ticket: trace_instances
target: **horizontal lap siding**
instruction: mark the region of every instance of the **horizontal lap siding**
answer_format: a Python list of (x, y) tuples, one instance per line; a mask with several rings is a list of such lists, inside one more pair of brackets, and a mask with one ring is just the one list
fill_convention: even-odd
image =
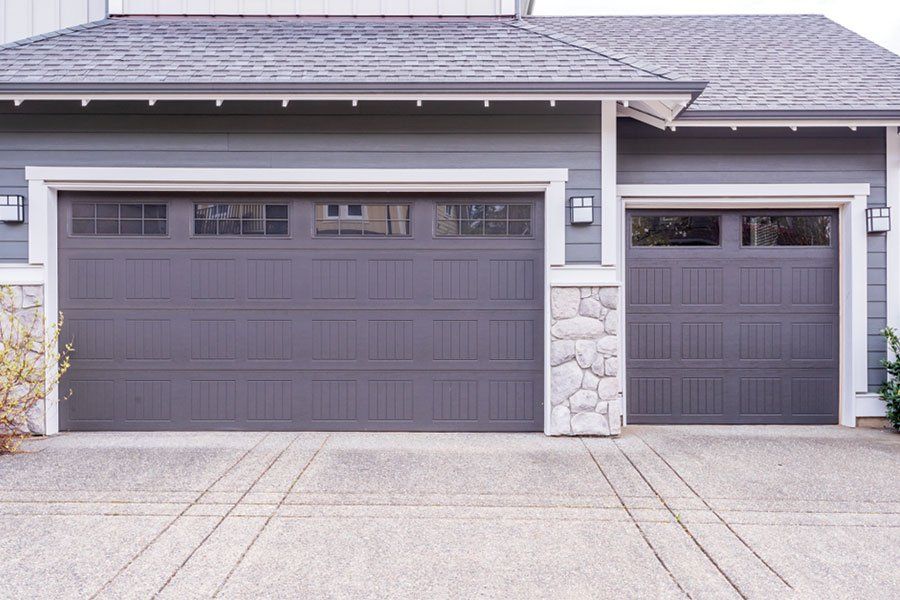
[[(488, 109), (477, 103), (428, 104), (412, 113), (406, 104), (361, 103), (356, 110), (343, 105), (297, 103), (286, 110), (242, 103), (227, 103), (212, 116), (204, 103), (162, 103), (151, 109), (136, 104), (97, 103), (80, 110), (75, 103), (40, 106), (34, 105), (0, 111), (0, 194), (23, 194), (27, 191), (24, 173), (25, 165), (55, 166), (271, 168), (567, 168), (571, 174), (566, 195), (591, 195), (599, 198), (600, 164), (599, 108), (588, 104), (561, 104), (552, 109), (543, 104), (494, 104)], [(594, 225), (567, 229), (566, 258), (572, 262), (600, 262), (600, 226), (598, 209)], [(27, 226), (0, 225), (0, 261), (23, 261), (27, 259)]]
[[(883, 206), (886, 202), (886, 159), (884, 128), (861, 128), (856, 132), (840, 128), (802, 128), (795, 132), (785, 128), (744, 128), (739, 130), (704, 128), (682, 128), (675, 132), (665, 132), (633, 122), (620, 121), (619, 182), (625, 184), (831, 183), (867, 183), (871, 185), (870, 206)], [(885, 343), (878, 333), (886, 324), (886, 239), (882, 236), (868, 236), (868, 342), (869, 388), (874, 391), (885, 377), (879, 361), (885, 357)]]

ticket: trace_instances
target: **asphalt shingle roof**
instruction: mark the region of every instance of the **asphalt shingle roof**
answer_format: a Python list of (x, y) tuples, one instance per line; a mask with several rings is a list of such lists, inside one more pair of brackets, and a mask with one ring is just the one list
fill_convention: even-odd
[(707, 87), (687, 112), (763, 110), (900, 110), (900, 57), (820, 15), (718, 15), (701, 16), (532, 17), (527, 20), (535, 30), (566, 34), (585, 42), (607, 46), (624, 55), (638, 56), (649, 62), (663, 65), (684, 78), (709, 82)]
[(529, 17), (521, 21), (493, 19), (449, 20), (384, 20), (380, 19), (320, 20), (265, 18), (233, 19), (185, 18), (168, 19), (134, 18), (108, 20), (0, 47), (0, 86), (7, 88), (20, 84), (288, 84), (339, 83), (343, 84), (412, 83), (502, 84), (606, 82), (669, 85), (688, 82), (710, 82), (686, 113), (696, 115), (718, 111), (900, 111), (900, 57), (823, 17), (812, 15), (772, 16)]
[(180, 19), (115, 19), (0, 50), (0, 82), (100, 83), (105, 82), (267, 82), (494, 82), (665, 81), (663, 77), (589, 50), (520, 29), (498, 20), (442, 21), (387, 20), (213, 19), (184, 18)]

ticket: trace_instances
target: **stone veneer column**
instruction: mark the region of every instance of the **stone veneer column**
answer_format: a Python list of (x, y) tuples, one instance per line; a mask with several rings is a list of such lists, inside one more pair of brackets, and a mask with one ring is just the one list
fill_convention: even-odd
[[(11, 289), (14, 305), (19, 309), (18, 316), (29, 327), (37, 323), (43, 323), (43, 285), (4, 285)], [(44, 418), (44, 402), (39, 402), (28, 415), (28, 428), (31, 433), (42, 434), (46, 433)], [(40, 356), (35, 358), (40, 361)]]
[(619, 380), (618, 332), (619, 328), (618, 307), (619, 291), (618, 287), (553, 287), (551, 291), (551, 340), (550, 344), (551, 386), (551, 414), (548, 430), (551, 435), (619, 435), (621, 428), (621, 402)]

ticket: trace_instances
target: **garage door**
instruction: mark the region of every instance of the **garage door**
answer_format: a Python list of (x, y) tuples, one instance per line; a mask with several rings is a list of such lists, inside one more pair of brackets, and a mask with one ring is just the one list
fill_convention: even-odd
[(745, 212), (687, 212), (632, 211), (628, 213), (626, 337), (628, 418), (630, 423), (837, 423), (838, 402), (838, 216), (833, 211), (753, 211)]
[(527, 431), (542, 429), (543, 224), (540, 197), (515, 195), (415, 197), (405, 195), (333, 196), (173, 196), (144, 194), (123, 196), (71, 193), (60, 198), (60, 305), (65, 317), (64, 338), (75, 342), (75, 358), (62, 386), (72, 397), (61, 405), (61, 427), (71, 430), (242, 429)]

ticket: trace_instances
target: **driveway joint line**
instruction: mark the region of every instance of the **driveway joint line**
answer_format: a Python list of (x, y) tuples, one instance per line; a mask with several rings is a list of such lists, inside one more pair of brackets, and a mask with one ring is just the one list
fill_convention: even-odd
[[(296, 440), (300, 438), (299, 432), (282, 450), (278, 452), (251, 483), (238, 499), (225, 514), (221, 516), (214, 526), (204, 537), (182, 562), (170, 575), (162, 586), (157, 590), (153, 596), (155, 599), (166, 588), (181, 570), (218, 529), (221, 525), (231, 514), (237, 506), (250, 491), (268, 472), (271, 468), (284, 453)], [(259, 446), (262, 442), (270, 437), (272, 433), (269, 433), (256, 445), (249, 451), (245, 455), (241, 460), (248, 455)]]
[[(333, 434), (328, 433), (317, 450), (316, 450), (291, 483), (288, 491), (283, 494), (281, 499), (250, 542), (214, 592), (212, 597), (217, 598), (227, 584), (233, 574), (241, 564), (248, 553), (271, 522), (277, 511), (283, 504), (285, 499), (292, 491), (297, 483), (325, 446)], [(300, 437), (298, 435), (294, 441)], [(293, 441), (284, 450), (291, 445)]]
[(728, 530), (737, 539), (771, 572), (777, 577), (789, 588), (793, 590), (793, 586), (758, 553), (709, 503), (700, 495), (662, 455), (639, 434), (635, 436), (656, 456), (669, 468), (672, 472), (707, 508)]
[(587, 445), (583, 438), (579, 438), (583, 446), (600, 473), (618, 499), (622, 507), (638, 531), (641, 537), (656, 559), (677, 587), (687, 598), (692, 599), (692, 597), (685, 589), (675, 576), (663, 559), (657, 550), (650, 541), (648, 536), (628, 506), (622, 501), (622, 497), (616, 489), (593, 453)]
[(144, 552), (164, 535), (200, 498), (216, 484), (220, 481), (265, 440), (272, 434), (267, 433), (261, 437), (259, 441), (248, 449), (242, 454), (227, 468), (203, 491), (189, 492), (195, 494), (194, 499), (185, 506), (180, 513), (174, 516), (169, 522), (122, 567), (91, 596), (89, 600), (94, 600), (118, 577), (128, 569)]
[(724, 570), (681, 520), (679, 516), (674, 511), (642, 472), (616, 441), (612, 441), (614, 445), (637, 473), (649, 488), (655, 493), (657, 498), (670, 513), (678, 524), (702, 553), (726, 580), (740, 597), (747, 600), (747, 596)]

